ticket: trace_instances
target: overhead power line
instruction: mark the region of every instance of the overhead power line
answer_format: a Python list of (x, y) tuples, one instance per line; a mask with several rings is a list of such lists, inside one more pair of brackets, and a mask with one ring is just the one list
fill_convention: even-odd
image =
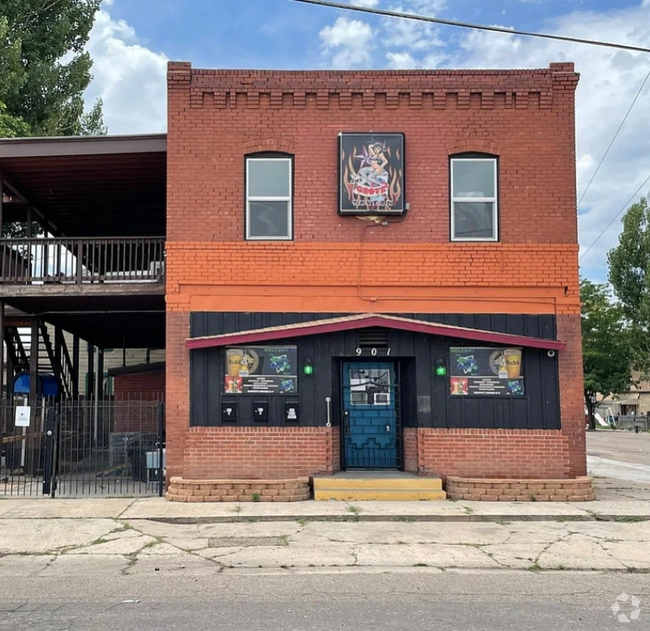
[(648, 176), (626, 203), (599, 234), (596, 238), (580, 257), (579, 261), (582, 260), (600, 239), (620, 216), (630, 205), (634, 201), (646, 184), (650, 182), (650, 174)]
[[(595, 40), (543, 33), (525, 31), (496, 26), (488, 26), (408, 13), (344, 4), (327, 0), (289, 0), (295, 2), (379, 16), (399, 18), (461, 28), (492, 32), (588, 45), (638, 52), (650, 53), (649, 48), (599, 40)], [(578, 203), (579, 207), (592, 184), (596, 176), (641, 94), (650, 77), (649, 71), (638, 91), (600, 161)], [(650, 174), (627, 202), (612, 219), (580, 257), (581, 261), (634, 200), (643, 188), (650, 180)]]
[(560, 41), (640, 52), (650, 53), (650, 48), (609, 42), (542, 33), (517, 30), (503, 27), (482, 25), (401, 12), (345, 4), (323, 0), (289, 0), (301, 3), (381, 16), (400, 18), (461, 28), (494, 32)]
[(609, 144), (597, 167), (588, 183), (579, 200), (577, 207), (579, 209), (596, 176), (605, 160), (611, 148), (626, 122), (630, 114), (641, 94), (646, 84), (650, 78), (650, 71), (649, 71), (636, 94), (624, 117), (621, 122)]

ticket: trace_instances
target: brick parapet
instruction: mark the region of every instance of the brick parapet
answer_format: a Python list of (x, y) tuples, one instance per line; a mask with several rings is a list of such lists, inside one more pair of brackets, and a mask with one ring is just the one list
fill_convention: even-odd
[(281, 71), (194, 69), (185, 62), (170, 62), (168, 75), (170, 88), (180, 87), (183, 81), (190, 81), (190, 107), (196, 109), (210, 108), (217, 109), (305, 109), (313, 102), (318, 109), (354, 109), (356, 105), (369, 109), (381, 108), (394, 109), (407, 107), (413, 109), (553, 109), (555, 92), (564, 91), (574, 92), (578, 79), (572, 64), (553, 64), (547, 69), (523, 70), (427, 70), (401, 71)]

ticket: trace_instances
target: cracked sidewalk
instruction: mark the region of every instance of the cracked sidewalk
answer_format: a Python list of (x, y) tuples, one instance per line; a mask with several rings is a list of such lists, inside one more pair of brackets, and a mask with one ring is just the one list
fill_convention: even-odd
[(31, 519), (29, 529), (21, 519), (3, 519), (0, 530), (0, 575), (65, 577), (85, 572), (84, 568), (112, 575), (166, 573), (196, 576), (225, 572), (312, 571), (356, 568), (401, 570), (428, 567), (433, 571), (452, 570), (568, 570), (650, 572), (650, 521), (544, 521), (540, 522), (518, 521), (452, 523), (407, 521), (371, 522), (302, 521), (175, 524), (141, 519), (103, 519)]

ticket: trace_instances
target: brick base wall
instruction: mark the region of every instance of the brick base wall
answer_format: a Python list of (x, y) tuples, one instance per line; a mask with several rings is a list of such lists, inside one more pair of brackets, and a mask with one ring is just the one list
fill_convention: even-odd
[(183, 460), (182, 477), (186, 479), (281, 479), (335, 473), (340, 467), (338, 428), (310, 427), (193, 427), (186, 435)]
[(405, 470), (419, 475), (456, 476), (479, 478), (497, 478), (564, 479), (574, 477), (571, 473), (568, 440), (561, 431), (529, 430), (447, 429), (405, 428), (404, 435)]
[(465, 478), (449, 476), (446, 483), (446, 488), (449, 499), (462, 500), (491, 501), (568, 501), (579, 502), (596, 500), (591, 478), (586, 477), (580, 477), (573, 479), (550, 480), (498, 479)]
[(341, 468), (341, 448), (340, 441), (341, 433), (339, 427), (333, 427), (329, 428), (331, 439), (332, 467), (332, 473), (340, 472)]
[(421, 431), (414, 428), (405, 428), (403, 431), (404, 469), (406, 472), (419, 474), (418, 457), (418, 450), (417, 446), (418, 432)]
[(165, 498), (171, 501), (190, 502), (288, 502), (309, 500), (310, 496), (309, 478), (303, 478), (284, 480), (256, 480), (234, 479), (210, 480), (190, 480), (178, 477), (172, 477)]

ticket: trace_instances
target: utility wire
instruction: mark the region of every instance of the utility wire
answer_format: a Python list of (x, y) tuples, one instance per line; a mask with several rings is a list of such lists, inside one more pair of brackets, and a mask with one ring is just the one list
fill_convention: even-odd
[(579, 260), (582, 260), (600, 239), (620, 216), (629, 206), (636, 198), (640, 192), (650, 180), (650, 174), (646, 179), (639, 187), (626, 203), (607, 225), (599, 234), (596, 238), (580, 257)]
[[(639, 52), (650, 53), (650, 48), (629, 45), (610, 42), (535, 32), (522, 31), (503, 27), (481, 25), (401, 12), (344, 4), (327, 0), (289, 0), (294, 2), (388, 17), (394, 17), (449, 26), (537, 38), (618, 49)], [(645, 78), (599, 163), (578, 203), (578, 208), (583, 200), (614, 143), (623, 127), (650, 77), (650, 71)], [(627, 202), (600, 233), (580, 257), (581, 261), (633, 201), (646, 184), (650, 181), (650, 174)]]
[(612, 48), (646, 53), (650, 53), (650, 48), (622, 44), (597, 40), (593, 40), (535, 32), (516, 30), (503, 27), (481, 25), (414, 14), (345, 4), (323, 0), (289, 0), (295, 2), (370, 14), (375, 15), (400, 18), (437, 24), (462, 28), (494, 32), (568, 42)]
[(609, 144), (597, 167), (588, 183), (579, 200), (577, 207), (579, 209), (596, 176), (607, 156), (611, 148), (626, 122), (630, 114), (650, 77), (650, 70), (641, 85), (625, 115)]

